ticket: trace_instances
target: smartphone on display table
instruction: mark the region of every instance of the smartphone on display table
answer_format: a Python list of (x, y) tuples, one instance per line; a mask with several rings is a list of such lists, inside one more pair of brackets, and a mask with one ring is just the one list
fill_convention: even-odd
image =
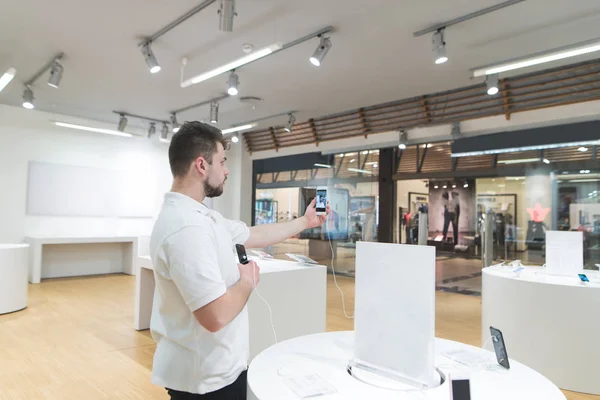
[(327, 187), (317, 187), (316, 194), (316, 214), (319, 215), (325, 215), (326, 213), (327, 201)]
[(450, 392), (450, 400), (471, 400), (471, 395), (470, 380), (468, 376), (461, 374), (449, 374)]
[(586, 282), (588, 283), (590, 282), (588, 278), (585, 274), (578, 274), (579, 277), (582, 282)]
[(242, 264), (247, 264), (249, 261), (246, 251), (244, 246), (240, 244), (236, 244), (236, 249), (238, 257), (239, 263)]
[(507, 369), (510, 369), (510, 365), (502, 332), (500, 330), (490, 326), (490, 331), (491, 335), (497, 360), (500, 365)]

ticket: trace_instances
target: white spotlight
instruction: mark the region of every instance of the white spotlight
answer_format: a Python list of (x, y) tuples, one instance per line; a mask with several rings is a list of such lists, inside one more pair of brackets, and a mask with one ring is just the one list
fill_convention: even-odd
[(237, 134), (235, 136), (234, 134), (231, 138), (231, 140), (233, 143), (237, 143), (239, 142), (239, 138)]
[(463, 186), (464, 188), (468, 188), (469, 186), (469, 185), (466, 181)]
[(152, 74), (158, 73), (161, 69), (154, 54), (153, 53), (151, 47), (150, 48), (151, 43), (146, 43), (141, 46), (141, 50), (149, 69)]
[(218, 112), (219, 106), (218, 102), (212, 102), (210, 106), (210, 122), (214, 124), (218, 123)]
[(400, 136), (399, 142), (400, 142), (398, 147), (402, 150), (406, 149), (406, 145), (408, 140), (407, 135), (407, 133), (403, 131), (400, 131), (399, 137)]
[(10, 83), (16, 74), (16, 70), (13, 68), (9, 68), (0, 78), (0, 92)]
[(238, 89), (239, 83), (239, 78), (237, 74), (236, 75), (234, 71), (232, 71), (229, 76), (228, 83), (228, 89), (227, 91), (229, 95), (234, 96), (238, 94), (239, 93)]
[(123, 132), (125, 129), (128, 121), (125, 115), (121, 114), (118, 125), (118, 131)]
[(432, 40), (434, 55), (435, 53), (435, 64), (441, 64), (447, 62), (448, 60), (444, 38), (444, 27), (433, 34)]
[(549, 160), (546, 158), (544, 158), (543, 161), (545, 164), (550, 164), (551, 163), (550, 160)]
[(578, 148), (579, 153), (580, 152), (585, 152), (589, 150), (587, 149), (589, 148), (582, 146)]
[(172, 129), (173, 132), (176, 133), (179, 131), (180, 127), (179, 122), (178, 124), (177, 118), (175, 113), (174, 113), (172, 114), (171, 115), (170, 120), (173, 128)]
[(296, 119), (293, 114), (290, 113), (288, 122), (284, 129), (287, 132), (291, 132)]
[(64, 69), (62, 65), (60, 64), (58, 60), (56, 60), (53, 64), (51, 69), (50, 76), (48, 81), (48, 85), (54, 88), (58, 88), (59, 87), (62, 76)]
[(218, 12), (220, 15), (220, 21), (219, 30), (226, 32), (232, 32), (233, 28), (234, 17), (238, 15), (235, 11), (235, 0), (221, 0), (220, 4), (220, 8)]
[(331, 40), (321, 35), (321, 37), (319, 45), (310, 58), (311, 63), (316, 66), (320, 66), (323, 60), (327, 54), (332, 45)]
[(34, 109), (34, 96), (33, 92), (31, 88), (27, 87), (24, 92), (23, 95), (23, 107), (27, 109)]
[(490, 95), (496, 95), (499, 91), (498, 85), (499, 83), (499, 75), (497, 74), (493, 74), (491, 75), (487, 75), (486, 79), (487, 87), (487, 94)]

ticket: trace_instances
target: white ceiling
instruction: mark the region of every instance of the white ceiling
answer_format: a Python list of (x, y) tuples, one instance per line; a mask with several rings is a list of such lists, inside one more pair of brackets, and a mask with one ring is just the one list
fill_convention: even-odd
[[(65, 51), (63, 82), (58, 90), (46, 85), (47, 74), (40, 78), (34, 86), (37, 109), (115, 123), (119, 119), (111, 110), (120, 110), (166, 120), (170, 111), (218, 96), (225, 91), (226, 74), (184, 89), (179, 86), (181, 57), (190, 58), (184, 76), (190, 77), (242, 56), (242, 45), (249, 42), (258, 49), (277, 41), (288, 42), (326, 26), (333, 25), (335, 30), (331, 35), (333, 46), (320, 69), (307, 61), (319, 42), (315, 39), (240, 68), (240, 96), (259, 96), (265, 100), (254, 110), (234, 97), (221, 102), (219, 127), (224, 128), (233, 124), (296, 109), (298, 121), (355, 108), (473, 84), (469, 72), (470, 68), (599, 37), (600, 0), (530, 0), (448, 28), (446, 34), (449, 63), (434, 66), (430, 34), (415, 38), (413, 32), (432, 25), (498, 3), (502, 0), (237, 0), (238, 13), (232, 34), (218, 31), (217, 2), (158, 39), (152, 46), (163, 71), (150, 75), (138, 46), (138, 42), (198, 4), (203, 0), (126, 0), (83, 1), (79, 0), (9, 0), (2, 3), (0, 14), (0, 74), (10, 66), (17, 68), (17, 77), (0, 95), (0, 103), (20, 105), (24, 82), (57, 52)], [(207, 105), (179, 115), (180, 120), (207, 119), (209, 110)], [(261, 127), (285, 123), (286, 116), (262, 122)]]

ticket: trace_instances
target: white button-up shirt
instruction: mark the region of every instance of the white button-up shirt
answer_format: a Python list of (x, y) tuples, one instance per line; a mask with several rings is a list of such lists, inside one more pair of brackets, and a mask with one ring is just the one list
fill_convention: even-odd
[(248, 315), (246, 306), (233, 321), (218, 332), (212, 333), (201, 326), (192, 313), (225, 294), (227, 289), (237, 283), (240, 277), (234, 250), (236, 244), (242, 244), (249, 238), (249, 228), (242, 222), (225, 219), (221, 214), (180, 193), (170, 192), (165, 194), (164, 202), (151, 236), (150, 247), (156, 285), (153, 310), (150, 327), (152, 335), (157, 344), (152, 373), (152, 382), (160, 386), (185, 392), (202, 394), (215, 391), (233, 383), (247, 367), (249, 358), (249, 336)]

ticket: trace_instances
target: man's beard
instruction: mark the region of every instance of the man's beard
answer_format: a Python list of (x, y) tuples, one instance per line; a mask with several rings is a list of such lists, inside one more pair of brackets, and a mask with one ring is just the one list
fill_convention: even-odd
[(223, 194), (224, 185), (225, 181), (224, 181), (222, 185), (218, 186), (212, 186), (210, 183), (206, 182), (204, 184), (204, 188), (206, 197), (211, 198), (218, 197)]

